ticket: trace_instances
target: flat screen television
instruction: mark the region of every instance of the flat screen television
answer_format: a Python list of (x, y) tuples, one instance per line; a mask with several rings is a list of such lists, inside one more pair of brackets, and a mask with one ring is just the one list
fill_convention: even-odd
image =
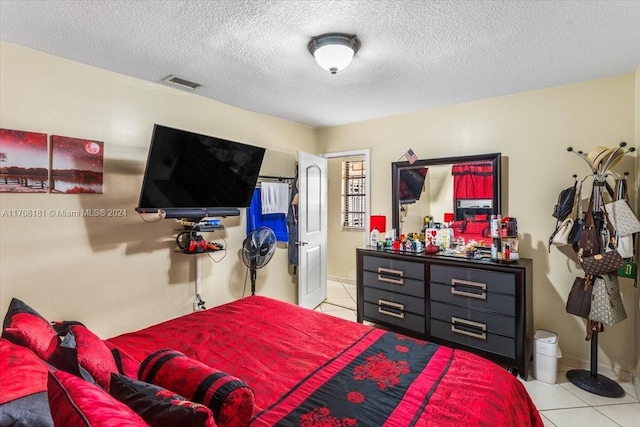
[(240, 214), (238, 208), (249, 207), (265, 153), (265, 148), (259, 147), (155, 124), (152, 137), (138, 205), (136, 210), (141, 213), (153, 213), (162, 210), (169, 218), (191, 218), (211, 216), (227, 216)]
[(424, 167), (417, 168), (405, 169), (400, 171), (400, 178), (399, 199), (401, 204), (409, 204), (414, 203), (419, 200), (423, 190), (428, 168)]

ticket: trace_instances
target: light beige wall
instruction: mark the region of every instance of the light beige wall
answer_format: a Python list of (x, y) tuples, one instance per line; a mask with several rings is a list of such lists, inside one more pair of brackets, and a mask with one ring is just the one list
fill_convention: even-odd
[[(635, 381), (636, 391), (640, 394), (640, 290), (636, 288), (635, 297), (635, 319), (634, 317), (636, 335), (635, 344)], [(640, 148), (640, 66), (636, 69), (635, 76), (635, 146)], [(640, 183), (637, 177), (633, 186), (629, 189), (634, 192), (636, 201), (635, 208), (636, 214), (640, 215)], [(636, 237), (636, 253), (635, 260), (636, 264), (640, 264), (640, 238)], [(636, 169), (640, 176), (640, 155), (636, 155)]]
[[(127, 209), (128, 216), (119, 218), (32, 218), (0, 216), (0, 312), (4, 313), (12, 297), (21, 298), (49, 319), (80, 319), (104, 338), (191, 312), (194, 292), (194, 257), (176, 253), (174, 241), (176, 231), (172, 220), (146, 224), (135, 211), (153, 125), (158, 123), (260, 146), (293, 156), (298, 149), (316, 154), (315, 129), (233, 107), (172, 88), (116, 74), (2, 42), (0, 46), (0, 127), (99, 140), (104, 142), (105, 158), (104, 195), (0, 194), (0, 209), (41, 209), (118, 208)], [(238, 252), (245, 234), (244, 211), (240, 217), (225, 219), (226, 257), (219, 253), (211, 255), (217, 262), (204, 255), (198, 258), (203, 298), (209, 307), (243, 296), (246, 274)], [(258, 272), (258, 293), (294, 302), (297, 297), (297, 287), (289, 273), (286, 248), (279, 248), (270, 263)], [(221, 241), (217, 232), (209, 238)], [(273, 173), (273, 165), (265, 165)]]
[(327, 227), (328, 231), (327, 238), (327, 275), (329, 279), (342, 281), (349, 283), (355, 283), (356, 273), (356, 267), (355, 248), (363, 245), (365, 241), (364, 231), (343, 230), (342, 227), (341, 204), (340, 205), (342, 190), (341, 186), (342, 174), (342, 158), (330, 158), (328, 161), (328, 179), (327, 192), (328, 196)]
[[(613, 146), (621, 141), (634, 142), (634, 74), (620, 76), (472, 102), (318, 130), (319, 152), (371, 148), (371, 211), (391, 215), (391, 188), (390, 163), (397, 160), (410, 146), (420, 158), (428, 158), (501, 152), (504, 160), (503, 213), (517, 217), (519, 223), (521, 256), (533, 259), (534, 328), (559, 332), (561, 350), (568, 357), (589, 361), (589, 343), (584, 340), (584, 326), (580, 319), (565, 313), (565, 302), (574, 278), (581, 273), (574, 262), (554, 247), (548, 252), (548, 238), (556, 224), (551, 212), (559, 191), (571, 184), (573, 174), (584, 176), (589, 172), (585, 163), (577, 156), (566, 151), (567, 147), (588, 151), (598, 145)], [(632, 319), (606, 329), (600, 338), (599, 362), (631, 371), (636, 368), (633, 357), (637, 333)], [(629, 171), (631, 183), (637, 181), (637, 164), (634, 156), (626, 156), (616, 167), (616, 171)], [(633, 305), (634, 291), (630, 283), (622, 282), (623, 298), (633, 320), (636, 309)]]

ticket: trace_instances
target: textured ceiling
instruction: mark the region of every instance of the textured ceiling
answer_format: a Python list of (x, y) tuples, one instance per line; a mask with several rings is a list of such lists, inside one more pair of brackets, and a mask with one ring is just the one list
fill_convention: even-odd
[[(296, 0), (132, 1), (112, 0), (90, 1), (0, 1), (0, 38), (5, 41), (156, 83), (171, 74), (202, 84), (194, 93), (242, 108), (317, 127), (330, 126), (433, 107), (633, 72), (640, 64), (640, 1), (524, 1)], [(363, 44), (350, 66), (335, 76), (320, 68), (306, 49), (311, 37), (327, 32), (356, 33)]]

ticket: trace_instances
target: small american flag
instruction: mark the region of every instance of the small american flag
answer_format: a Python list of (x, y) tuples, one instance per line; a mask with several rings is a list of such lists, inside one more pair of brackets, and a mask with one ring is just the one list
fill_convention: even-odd
[(415, 154), (411, 148), (409, 148), (407, 152), (404, 155), (404, 156), (410, 164), (414, 164), (413, 163), (418, 160), (418, 156)]

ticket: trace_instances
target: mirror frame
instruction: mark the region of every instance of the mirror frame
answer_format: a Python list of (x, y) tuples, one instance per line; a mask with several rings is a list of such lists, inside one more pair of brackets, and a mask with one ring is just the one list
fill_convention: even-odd
[(501, 214), (501, 153), (490, 153), (486, 154), (424, 159), (418, 160), (411, 164), (408, 161), (396, 162), (391, 163), (392, 183), (392, 227), (398, 234), (399, 226), (400, 205), (398, 196), (398, 192), (400, 179), (400, 171), (403, 170), (435, 165), (442, 165), (480, 161), (491, 161), (493, 166), (493, 214)]

